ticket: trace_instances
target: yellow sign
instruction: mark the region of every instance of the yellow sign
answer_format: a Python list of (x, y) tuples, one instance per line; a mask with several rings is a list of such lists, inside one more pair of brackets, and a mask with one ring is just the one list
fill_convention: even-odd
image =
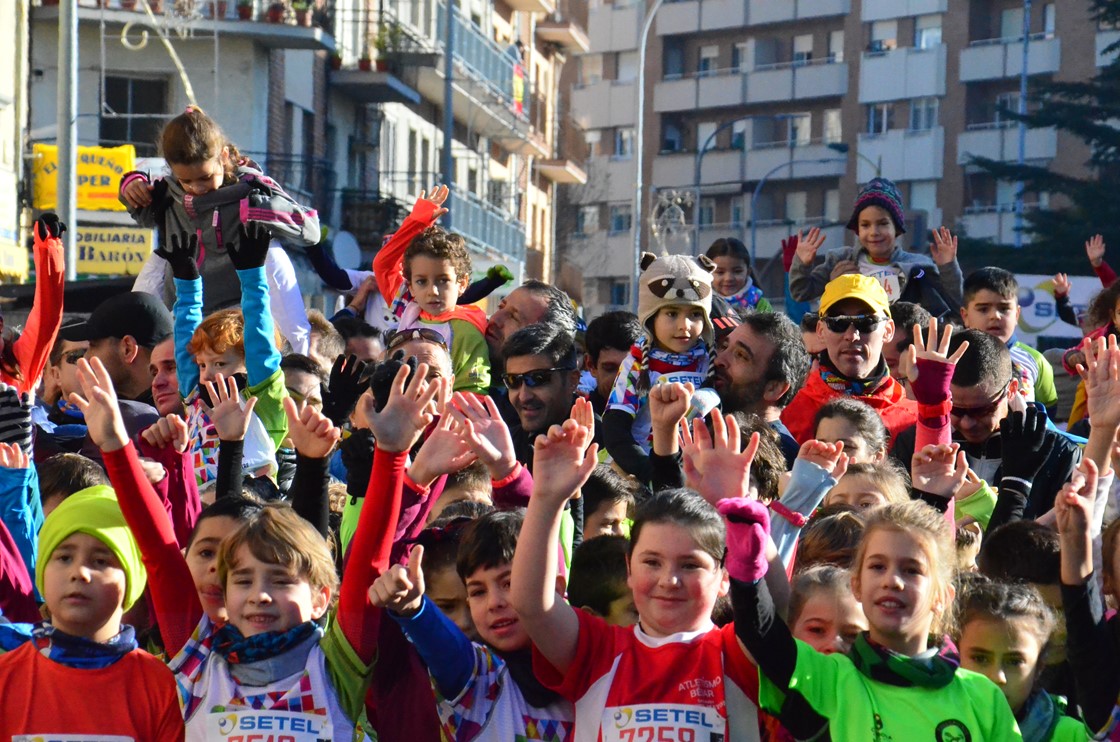
[(102, 227), (80, 226), (77, 230), (77, 243), (78, 255), (77, 272), (81, 274), (110, 275), (137, 275), (153, 248), (153, 230), (127, 227)]
[[(76, 172), (77, 176), (77, 208), (83, 210), (126, 211), (126, 207), (118, 200), (118, 190), (121, 176), (135, 168), (136, 150), (131, 144), (111, 148), (99, 147), (78, 147)], [(57, 146), (36, 143), (33, 147), (32, 180), (33, 207), (40, 210), (51, 210), (57, 207), (57, 181), (58, 165)]]
[(22, 282), (27, 281), (30, 261), (28, 250), (16, 242), (0, 238), (0, 275)]

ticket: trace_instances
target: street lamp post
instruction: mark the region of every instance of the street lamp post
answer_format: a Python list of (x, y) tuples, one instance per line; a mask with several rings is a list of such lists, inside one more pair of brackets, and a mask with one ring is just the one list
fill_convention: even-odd
[(645, 105), (645, 74), (647, 41), (656, 14), (665, 0), (654, 0), (646, 15), (638, 42), (639, 50), (637, 85), (637, 117), (635, 137), (636, 141), (636, 174), (634, 207), (631, 219), (631, 227), (633, 238), (633, 255), (630, 294), (630, 303), (633, 310), (637, 312), (638, 293), (637, 289), (641, 270), (641, 221), (644, 210), (643, 188)]
[(756, 264), (757, 216), (757, 202), (762, 189), (769, 178), (776, 173), (785, 168), (790, 168), (798, 164), (824, 164), (834, 162), (846, 162), (847, 158), (824, 158), (786, 161), (773, 168), (762, 176), (754, 190), (751, 201), (751, 237), (750, 252), (752, 265)]
[[(1027, 124), (1023, 118), (1026, 114), (1026, 103), (1028, 83), (1028, 71), (1030, 32), (1032, 0), (1024, 0), (1024, 8), (1021, 70), (1019, 83), (1019, 90), (1018, 113), (1020, 117), (1018, 124), (1018, 152), (1017, 163), (1020, 168), (1024, 167), (1025, 159)], [(1015, 248), (1020, 249), (1023, 245), (1022, 231), (1023, 227), (1025, 183), (1020, 174), (1020, 179), (1016, 190), (1015, 211)]]

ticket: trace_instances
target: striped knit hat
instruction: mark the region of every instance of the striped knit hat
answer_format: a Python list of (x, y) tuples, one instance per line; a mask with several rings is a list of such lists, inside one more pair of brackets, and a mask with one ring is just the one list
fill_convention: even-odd
[(862, 188), (857, 197), (852, 215), (846, 228), (858, 234), (858, 226), (859, 216), (863, 209), (869, 206), (878, 206), (886, 210), (890, 215), (898, 235), (906, 232), (904, 215), (901, 195), (895, 183), (889, 179), (877, 177), (873, 179)]

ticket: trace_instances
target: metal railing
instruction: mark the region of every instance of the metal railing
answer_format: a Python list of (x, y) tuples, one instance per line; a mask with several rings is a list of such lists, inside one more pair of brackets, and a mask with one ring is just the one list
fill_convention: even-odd
[[(317, 0), (313, 3), (297, 3), (289, 0), (176, 0), (146, 0), (156, 17), (198, 20), (212, 20), (278, 23), (319, 27), (329, 32), (333, 31), (334, 0)], [(77, 0), (78, 8), (99, 9), (145, 13), (143, 0)], [(39, 5), (59, 4), (40, 0)], [(295, 10), (296, 5), (307, 6), (299, 11)]]
[(288, 194), (300, 202), (312, 206), (322, 215), (331, 215), (334, 203), (336, 174), (329, 160), (285, 153), (243, 152), (243, 154), (258, 163), (266, 174), (280, 184)]
[[(460, 13), (455, 13), (455, 26), (454, 58), (475, 77), (486, 85), (490, 92), (513, 111), (515, 106), (514, 93), (515, 68), (519, 66), (515, 47), (504, 49)], [(529, 106), (528, 94), (530, 86), (522, 69), (523, 110), (518, 116), (527, 120), (526, 110)], [(447, 4), (442, 2), (437, 5), (437, 27), (441, 33), (446, 24)], [(441, 39), (438, 44), (443, 47)]]
[(453, 215), (452, 228), (457, 232), (474, 241), (481, 247), (489, 247), (520, 262), (525, 259), (527, 238), (526, 225), (511, 214), (495, 207), (494, 205), (456, 187), (452, 187), (447, 207)]

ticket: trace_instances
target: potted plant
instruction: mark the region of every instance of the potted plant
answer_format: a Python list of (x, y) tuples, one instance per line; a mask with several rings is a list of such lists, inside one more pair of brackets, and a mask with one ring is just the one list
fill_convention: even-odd
[(138, 4), (138, 0), (120, 0), (120, 5), (121, 9), (128, 10), (135, 10)]
[(41, 6), (57, 6), (60, 4), (60, 0), (41, 0)]
[(401, 46), (403, 35), (401, 27), (395, 23), (387, 23), (380, 26), (375, 42), (375, 46), (379, 57), (387, 57), (398, 52)]
[(228, 12), (228, 0), (214, 0), (212, 7), (212, 16), (214, 20), (222, 20), (226, 19)]
[(340, 70), (342, 66), (342, 58), (341, 54), (337, 53), (332, 54), (330, 60), (330, 66), (332, 70)]
[(292, 6), (296, 20), (296, 25), (306, 27), (312, 27), (312, 4), (310, 0), (294, 0)]
[(363, 56), (359, 58), (358, 62), (358, 66), (359, 70), (364, 71), (370, 71), (372, 68), (372, 61), (368, 54), (363, 54)]
[(283, 2), (271, 2), (268, 7), (267, 14), (267, 20), (271, 23), (284, 23), (287, 8)]
[(239, 19), (244, 20), (252, 20), (253, 16), (254, 6), (253, 0), (237, 0), (237, 10)]

